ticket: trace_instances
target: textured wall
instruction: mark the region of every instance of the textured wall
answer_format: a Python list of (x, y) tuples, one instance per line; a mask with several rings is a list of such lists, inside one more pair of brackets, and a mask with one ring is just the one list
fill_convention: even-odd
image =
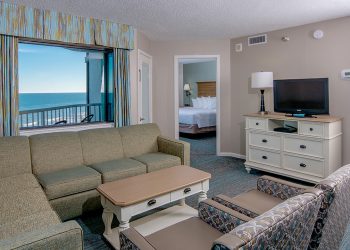
[[(231, 72), (232, 76), (231, 89), (231, 127), (230, 140), (232, 144), (233, 153), (245, 154), (245, 150), (244, 121), (243, 114), (258, 111), (259, 99), (258, 92), (250, 89), (250, 85), (249, 78), (252, 72), (264, 70), (274, 72), (274, 79), (329, 77), (330, 103), (330, 111), (331, 115), (344, 117), (343, 124), (343, 164), (350, 163), (350, 118), (350, 114), (349, 110), (350, 104), (350, 81), (341, 80), (340, 75), (341, 70), (350, 68), (350, 17), (296, 27), (267, 33), (268, 35), (268, 43), (263, 45), (253, 46), (247, 46), (247, 37), (231, 40)], [(312, 36), (313, 31), (321, 28), (324, 32), (324, 38), (320, 40), (316, 40)], [(272, 89), (266, 95), (267, 107), (269, 110), (273, 110), (273, 106)], [(243, 52), (238, 53), (233, 50), (236, 43), (243, 43)], [(289, 36), (291, 41), (287, 42), (281, 41), (282, 36)]]

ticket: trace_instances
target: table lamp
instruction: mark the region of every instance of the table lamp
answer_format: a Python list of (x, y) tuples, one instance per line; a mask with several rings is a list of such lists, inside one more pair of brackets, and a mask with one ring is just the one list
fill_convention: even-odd
[(264, 94), (265, 89), (272, 88), (273, 86), (273, 72), (256, 72), (251, 74), (251, 87), (254, 88), (260, 89), (261, 94), (261, 98), (260, 109), (259, 113), (263, 114), (267, 114), (268, 112), (265, 111)]

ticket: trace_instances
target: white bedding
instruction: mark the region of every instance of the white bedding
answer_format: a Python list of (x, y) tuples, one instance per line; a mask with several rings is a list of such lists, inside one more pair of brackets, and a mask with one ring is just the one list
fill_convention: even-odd
[(181, 107), (183, 108), (179, 108), (179, 123), (187, 124), (192, 125), (198, 125), (199, 128), (207, 127), (216, 126), (216, 109), (205, 109), (189, 107)]

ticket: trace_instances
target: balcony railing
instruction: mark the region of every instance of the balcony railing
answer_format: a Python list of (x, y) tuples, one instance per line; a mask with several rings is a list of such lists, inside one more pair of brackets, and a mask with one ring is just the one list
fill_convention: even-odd
[(27, 110), (19, 112), (19, 117), (20, 129), (27, 129), (49, 127), (53, 126), (72, 125), (94, 122), (103, 122), (103, 114), (102, 103), (93, 103), (91, 104), (81, 104), (61, 106), (39, 109)]

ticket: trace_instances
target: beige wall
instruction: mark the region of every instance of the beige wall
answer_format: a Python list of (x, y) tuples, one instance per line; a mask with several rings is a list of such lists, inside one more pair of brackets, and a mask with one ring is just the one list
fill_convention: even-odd
[[(273, 71), (275, 79), (298, 78), (329, 77), (330, 101), (330, 111), (331, 115), (344, 117), (343, 124), (343, 164), (350, 163), (350, 81), (341, 80), (340, 75), (341, 70), (350, 68), (350, 17), (339, 19), (271, 32), (268, 33), (268, 43), (264, 45), (252, 46), (247, 47), (247, 38), (231, 39), (231, 73), (232, 77), (231, 86), (231, 131), (229, 139), (231, 143), (232, 152), (240, 154), (245, 154), (245, 141), (243, 123), (243, 114), (257, 111), (259, 97), (257, 92), (249, 88), (250, 83), (249, 78), (252, 72), (259, 71)], [(312, 36), (313, 31), (321, 28), (324, 32), (324, 38), (320, 40), (315, 40)], [(267, 95), (267, 108), (272, 111), (273, 108), (272, 91), (270, 90)], [(236, 43), (243, 43), (243, 52), (238, 53), (233, 50)], [(287, 42), (281, 41), (282, 36), (289, 36), (291, 41)]]
[(220, 74), (221, 82), (221, 110), (222, 114), (221, 119), (221, 152), (232, 152), (234, 142), (230, 140), (231, 130), (231, 120), (230, 116), (231, 112), (230, 86), (231, 81), (230, 76), (230, 40), (213, 40), (191, 41), (173, 41), (151, 42), (151, 54), (153, 58), (153, 113), (154, 121), (160, 126), (162, 133), (173, 138), (175, 133), (174, 94), (174, 55), (220, 55), (220, 64), (221, 70)]

